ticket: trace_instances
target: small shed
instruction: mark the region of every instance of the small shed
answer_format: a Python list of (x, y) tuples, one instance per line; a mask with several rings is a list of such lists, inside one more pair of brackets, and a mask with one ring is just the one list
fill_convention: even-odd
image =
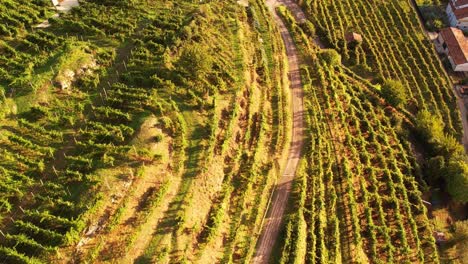
[(363, 39), (362, 40), (362, 35), (359, 34), (354, 32), (349, 32), (345, 34), (345, 39), (347, 43), (355, 42), (360, 43), (361, 43)]

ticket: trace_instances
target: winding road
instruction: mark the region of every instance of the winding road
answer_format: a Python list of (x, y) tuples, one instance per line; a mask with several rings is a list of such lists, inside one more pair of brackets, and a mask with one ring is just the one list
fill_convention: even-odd
[(300, 158), (303, 144), (303, 133), (304, 129), (303, 114), (303, 93), (299, 67), (299, 58), (296, 47), (291, 35), (283, 21), (275, 12), (275, 7), (282, 4), (289, 8), (299, 23), (304, 22), (306, 18), (299, 6), (291, 0), (268, 0), (267, 4), (272, 14), (281, 34), (286, 50), (289, 68), (289, 77), (293, 116), (293, 126), (289, 152), (286, 167), (276, 187), (268, 213), (265, 220), (262, 233), (257, 243), (257, 249), (253, 261), (255, 263), (268, 263), (271, 254), (278, 237), (281, 225), (292, 187), (292, 184)]

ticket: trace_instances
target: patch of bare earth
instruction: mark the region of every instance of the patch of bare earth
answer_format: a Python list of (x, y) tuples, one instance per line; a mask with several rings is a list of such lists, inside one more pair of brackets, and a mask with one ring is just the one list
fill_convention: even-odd
[(177, 193), (181, 181), (181, 177), (172, 177), (170, 180), (170, 184), (168, 188), (168, 191), (164, 198), (162, 203), (159, 206), (159, 210), (154, 210), (148, 217), (148, 221), (141, 225), (138, 231), (135, 235), (136, 238), (130, 246), (126, 249), (126, 253), (117, 263), (133, 263), (135, 259), (142, 255), (144, 251), (153, 237), (157, 227), (169, 209), (170, 202), (173, 200)]
[[(146, 146), (154, 154), (161, 158), (157, 161), (137, 169), (124, 166), (117, 167), (100, 172), (98, 177), (102, 177), (103, 185), (100, 191), (102, 199), (98, 203), (94, 214), (88, 216), (88, 225), (80, 240), (77, 244), (67, 248), (53, 261), (60, 263), (90, 261), (94, 263), (99, 263), (112, 260), (126, 255), (127, 242), (131, 240), (129, 236), (133, 234), (135, 229), (144, 218), (145, 212), (152, 199), (164, 183), (172, 178), (172, 173), (167, 162), (171, 160), (170, 146), (172, 142), (171, 138), (156, 127), (156, 119), (152, 117), (145, 121), (133, 143), (136, 146)], [(163, 136), (160, 141), (155, 140), (157, 134)], [(66, 260), (65, 256), (73, 256)]]
[[(144, 216), (147, 210), (151, 209), (144, 206), (150, 204), (152, 196), (161, 189), (164, 184), (165, 180), (171, 180), (172, 178), (171, 174), (161, 165), (153, 165), (145, 167), (145, 172), (141, 179), (138, 179), (131, 193), (126, 199), (125, 204), (121, 208), (124, 212), (120, 219), (119, 223), (112, 227), (112, 230), (107, 233), (103, 234), (105, 240), (103, 249), (99, 252), (99, 261), (109, 261), (119, 259), (128, 256), (127, 247), (133, 245), (126, 245), (132, 241), (134, 234), (137, 239), (141, 235), (151, 235), (151, 233), (137, 232), (136, 231), (141, 225), (145, 225), (151, 222), (157, 222), (159, 218), (147, 218), (151, 221), (145, 221)], [(141, 237), (140, 241), (145, 238)]]

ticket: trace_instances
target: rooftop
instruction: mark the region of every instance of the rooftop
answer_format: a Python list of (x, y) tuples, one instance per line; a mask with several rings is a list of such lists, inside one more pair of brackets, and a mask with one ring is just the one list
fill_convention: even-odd
[(453, 60), (456, 65), (465, 64), (463, 63), (468, 63), (468, 42), (465, 38), (463, 32), (459, 29), (452, 27), (448, 27), (450, 28), (445, 28), (440, 31), (440, 35), (444, 40), (447, 45), (449, 55)]
[(460, 6), (468, 5), (468, 0), (459, 0), (456, 2), (450, 1), (450, 4), (452, 8), (453, 12), (457, 19), (462, 19), (468, 17), (468, 7), (462, 7)]
[(356, 41), (357, 42), (362, 42), (362, 36), (359, 34), (354, 32), (350, 32), (345, 34), (345, 40), (348, 42)]
[(465, 5), (468, 5), (468, 0), (452, 0), (451, 3), (453, 3), (456, 8), (458, 8)]

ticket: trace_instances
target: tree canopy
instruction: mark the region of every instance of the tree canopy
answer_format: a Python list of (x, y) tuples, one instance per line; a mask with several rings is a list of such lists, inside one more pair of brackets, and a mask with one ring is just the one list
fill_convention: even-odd
[(341, 64), (341, 56), (336, 50), (332, 49), (322, 49), (318, 55), (320, 59), (324, 61), (330, 66), (336, 66), (340, 64)]
[(468, 202), (468, 164), (464, 158), (458, 157), (454, 157), (449, 163), (447, 170), (447, 190), (450, 194), (454, 200), (464, 203)]
[(392, 105), (396, 107), (406, 105), (408, 98), (407, 90), (406, 89), (400, 81), (392, 80), (386, 80), (384, 84), (382, 86), (381, 92), (385, 99)]
[(183, 69), (186, 76), (195, 80), (203, 78), (207, 74), (209, 73), (211, 69), (213, 64), (213, 60), (206, 47), (202, 46), (201, 44), (195, 43), (196, 44), (189, 45), (184, 48), (178, 61), (178, 65)]

